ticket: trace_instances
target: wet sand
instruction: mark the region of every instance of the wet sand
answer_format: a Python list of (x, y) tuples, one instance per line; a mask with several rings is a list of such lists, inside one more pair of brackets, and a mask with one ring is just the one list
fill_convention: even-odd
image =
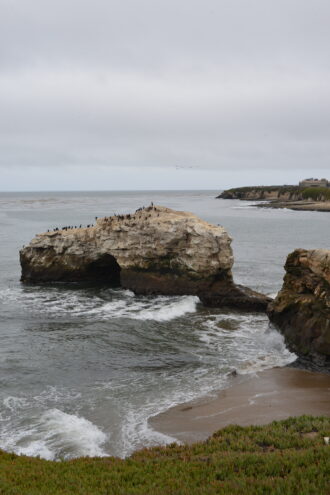
[(218, 394), (176, 406), (150, 419), (149, 424), (156, 430), (171, 436), (185, 443), (191, 443), (204, 440), (217, 430), (231, 424), (237, 424), (242, 426), (266, 424), (274, 420), (286, 419), (290, 416), (297, 416), (305, 414), (330, 416), (330, 375), (291, 368), (276, 368), (258, 373), (252, 377), (242, 376), (233, 377), (232, 384), (229, 388), (218, 392)]

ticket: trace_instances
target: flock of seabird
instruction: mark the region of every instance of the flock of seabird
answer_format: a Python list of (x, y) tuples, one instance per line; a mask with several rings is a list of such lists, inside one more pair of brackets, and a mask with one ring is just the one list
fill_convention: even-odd
[[(114, 213), (114, 215), (110, 217), (104, 217), (104, 221), (108, 223), (114, 221), (114, 220), (118, 221), (129, 220), (133, 219), (135, 215), (129, 214), (118, 214)], [(62, 228), (56, 227), (51, 230), (49, 229), (48, 228), (47, 233), (53, 232), (66, 231), (75, 229), (79, 228), (79, 229), (83, 228), (82, 224), (78, 225), (80, 226), (63, 226)], [(157, 211), (157, 207), (154, 206), (153, 202), (151, 202), (151, 205), (147, 207), (143, 206), (137, 209), (136, 208), (135, 214), (142, 212), (149, 212), (153, 210)], [(95, 227), (94, 226), (94, 224), (87, 224), (87, 228)], [(99, 217), (95, 217), (95, 222), (98, 218)], [(151, 217), (151, 213), (147, 217)], [(159, 217), (159, 212), (158, 215)]]

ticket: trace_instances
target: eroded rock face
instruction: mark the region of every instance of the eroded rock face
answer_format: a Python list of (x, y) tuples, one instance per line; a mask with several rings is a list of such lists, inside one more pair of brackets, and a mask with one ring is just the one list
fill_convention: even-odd
[(216, 198), (223, 199), (235, 199), (253, 201), (292, 201), (302, 200), (302, 189), (298, 186), (255, 186), (241, 187), (225, 190)]
[(238, 303), (243, 309), (264, 310), (270, 300), (261, 294), (244, 292), (233, 283), (231, 271), (233, 260), (230, 238), (224, 228), (212, 225), (200, 219), (191, 213), (175, 211), (161, 206), (149, 206), (130, 215), (122, 215), (98, 219), (94, 227), (55, 231), (39, 234), (20, 253), (22, 272), (21, 280), (25, 282), (60, 281), (87, 281), (118, 285), (132, 290), (138, 294), (188, 294), (199, 295), (205, 304), (216, 306), (234, 306)]
[(286, 271), (282, 288), (273, 302), (269, 305), (268, 312), (270, 318), (283, 333), (289, 346), (299, 355), (310, 360), (320, 366), (330, 367), (330, 250), (309, 250), (297, 249), (288, 256), (285, 267)]
[[(224, 229), (210, 224), (189, 213), (175, 211), (165, 207), (155, 206), (142, 209), (131, 215), (122, 215), (98, 219), (94, 227), (63, 230), (39, 234), (20, 252), (23, 281), (78, 281), (82, 280), (103, 281), (117, 283), (119, 279), (122, 285), (135, 285), (137, 290), (148, 285), (145, 292), (153, 291), (153, 286), (162, 283), (166, 285), (167, 278), (170, 277), (172, 287), (167, 290), (181, 292), (181, 281), (189, 280), (191, 286), (202, 280), (211, 280), (220, 275), (229, 277), (233, 261), (230, 237)], [(177, 287), (173, 287), (173, 277), (177, 282)]]

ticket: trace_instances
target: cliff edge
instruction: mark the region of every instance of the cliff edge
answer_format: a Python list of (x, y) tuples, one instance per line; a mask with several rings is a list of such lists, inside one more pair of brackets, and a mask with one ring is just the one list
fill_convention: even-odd
[(326, 212), (330, 212), (330, 187), (306, 187), (290, 185), (284, 185), (280, 186), (253, 186), (234, 188), (223, 191), (216, 199), (231, 199), (251, 201), (262, 201), (255, 206), (263, 208), (277, 208), (275, 209), (288, 208), (294, 210), (301, 210)]
[(251, 201), (275, 201), (280, 200), (285, 201), (302, 199), (301, 193), (302, 189), (298, 186), (290, 185), (283, 185), (281, 186), (250, 186), (234, 188), (224, 190), (221, 194), (217, 196), (217, 199), (235, 199)]

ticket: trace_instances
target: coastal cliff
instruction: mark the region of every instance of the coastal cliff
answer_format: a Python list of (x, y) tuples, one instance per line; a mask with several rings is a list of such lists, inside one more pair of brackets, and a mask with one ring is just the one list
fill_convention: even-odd
[(65, 229), (42, 233), (36, 236), (31, 243), (20, 251), (23, 282), (37, 282), (54, 281), (75, 282), (86, 281), (121, 286), (132, 290), (138, 294), (153, 294), (176, 295), (185, 294), (198, 295), (204, 304), (214, 306), (235, 306), (253, 310), (265, 310), (269, 298), (243, 287), (234, 285), (231, 271), (233, 260), (230, 237), (223, 227), (211, 225), (190, 213), (177, 211), (161, 206), (150, 206), (136, 210), (135, 214), (120, 215), (98, 219), (95, 226), (84, 228)]
[(317, 211), (326, 212), (330, 212), (330, 187), (305, 187), (290, 185), (283, 185), (281, 186), (254, 186), (234, 188), (223, 191), (216, 199), (231, 199), (262, 202), (263, 203), (255, 205), (262, 208), (274, 208), (278, 209), (285, 208), (296, 210)]
[(300, 186), (289, 185), (281, 186), (251, 186), (234, 188), (223, 191), (216, 199), (235, 199), (253, 201), (266, 201), (281, 200), (285, 201), (292, 200), (294, 201), (302, 199), (301, 190)]
[(330, 250), (321, 249), (317, 250), (310, 250), (298, 249), (288, 255), (285, 266), (286, 272), (282, 289), (268, 308), (268, 314), (270, 319), (283, 333), (288, 344), (298, 355), (318, 365), (330, 368)]

